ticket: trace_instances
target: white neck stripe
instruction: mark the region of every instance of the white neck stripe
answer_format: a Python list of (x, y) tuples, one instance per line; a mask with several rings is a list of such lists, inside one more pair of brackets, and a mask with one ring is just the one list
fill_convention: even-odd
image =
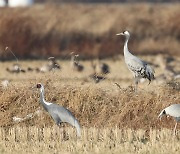
[(48, 106), (52, 104), (53, 103), (47, 102), (45, 101), (44, 96), (44, 87), (42, 86), (40, 90), (40, 99), (42, 104), (44, 104)]
[(50, 105), (53, 104), (45, 101), (43, 102), (47, 105)]

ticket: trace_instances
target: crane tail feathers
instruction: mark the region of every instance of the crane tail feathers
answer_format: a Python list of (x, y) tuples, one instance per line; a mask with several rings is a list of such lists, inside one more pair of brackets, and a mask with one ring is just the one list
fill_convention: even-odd
[(151, 68), (148, 64), (146, 67), (146, 77), (149, 81), (149, 85), (151, 82), (151, 81), (155, 79), (154, 74), (155, 72), (153, 68)]
[(77, 136), (80, 137), (81, 135), (81, 128), (79, 123), (76, 119), (75, 121), (75, 125), (77, 132)]

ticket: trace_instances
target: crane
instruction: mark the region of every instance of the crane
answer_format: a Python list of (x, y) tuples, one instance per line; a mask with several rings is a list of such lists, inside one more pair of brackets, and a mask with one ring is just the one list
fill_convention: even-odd
[(80, 137), (81, 135), (81, 130), (80, 125), (78, 121), (69, 110), (62, 106), (56, 104), (50, 103), (52, 102), (47, 102), (44, 97), (44, 86), (40, 83), (38, 83), (36, 87), (39, 89), (40, 89), (40, 102), (45, 110), (48, 112), (56, 123), (58, 125), (59, 125), (63, 122), (68, 123), (76, 128), (77, 132), (77, 136)]
[(140, 79), (143, 78), (150, 80), (149, 81), (149, 85), (152, 79), (153, 81), (154, 77), (154, 74), (155, 72), (151, 66), (144, 61), (132, 54), (130, 52), (128, 49), (128, 41), (130, 37), (130, 33), (128, 31), (124, 31), (124, 32), (116, 34), (117, 35), (121, 35), (125, 36), (126, 40), (125, 38), (124, 49), (124, 54), (125, 62), (129, 70), (132, 72), (135, 79), (135, 91), (137, 91), (137, 87)]
[(74, 52), (72, 52), (71, 55), (71, 64), (70, 62), (71, 66), (71, 67), (74, 71), (81, 72), (84, 70), (84, 66), (77, 61), (76, 58), (77, 57), (80, 55), (74, 55)]
[(110, 73), (110, 69), (109, 65), (103, 62), (101, 62), (98, 58), (95, 62), (94, 64), (94, 61), (91, 61), (92, 68), (94, 69), (97, 74), (104, 75)]
[(175, 127), (174, 128), (174, 132), (173, 130), (175, 136), (177, 124), (180, 120), (180, 104), (173, 104), (169, 106), (162, 110), (159, 115), (158, 118), (160, 118), (161, 121), (161, 119), (164, 115), (168, 115), (174, 117), (174, 118), (176, 121)]
[(36, 71), (39, 72), (46, 73), (44, 72), (49, 72), (53, 70), (60, 70), (61, 68), (61, 66), (57, 63), (55, 58), (53, 57), (49, 57), (48, 60), (49, 60), (47, 64), (42, 66), (43, 67), (37, 68), (36, 67)]

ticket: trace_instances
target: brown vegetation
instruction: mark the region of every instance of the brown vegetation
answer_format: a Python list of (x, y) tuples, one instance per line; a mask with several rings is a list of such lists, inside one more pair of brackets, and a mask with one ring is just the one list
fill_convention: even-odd
[[(145, 129), (166, 127), (167, 128), (173, 128), (174, 122), (170, 117), (169, 121), (165, 118), (163, 122), (157, 121), (157, 116), (164, 107), (174, 103), (179, 103), (180, 96), (179, 93), (180, 88), (179, 86), (179, 82), (172, 81), (171, 83), (158, 84), (157, 81), (152, 82), (149, 86), (147, 82), (140, 84), (138, 96), (135, 94), (131, 86), (133, 84), (132, 75), (125, 66), (124, 61), (120, 60), (116, 61), (108, 60), (106, 62), (110, 67), (111, 73), (107, 75), (106, 79), (98, 84), (94, 84), (94, 82), (88, 79), (88, 75), (90, 75), (93, 70), (91, 67), (91, 62), (89, 61), (82, 62), (86, 69), (81, 73), (73, 71), (70, 67), (70, 61), (58, 61), (62, 68), (60, 71), (55, 71), (43, 74), (34, 72), (15, 74), (11, 74), (4, 69), (1, 70), (1, 77), (10, 80), (10, 85), (6, 88), (1, 88), (0, 99), (0, 105), (1, 113), (0, 126), (25, 125), (30, 126), (28, 125), (51, 126), (55, 124), (50, 117), (43, 109), (39, 102), (39, 91), (30, 89), (39, 82), (43, 83), (45, 87), (46, 100), (68, 107), (76, 116), (80, 121), (81, 125), (85, 127), (111, 127), (116, 126), (119, 128)], [(28, 114), (36, 112), (38, 110), (44, 111), (39, 115), (19, 123), (13, 121), (13, 117), (25, 118)], [(24, 68), (30, 66), (35, 69), (37, 65), (42, 65), (43, 61), (25, 62), (20, 62)], [(11, 62), (1, 63), (1, 68), (7, 67), (13, 63)], [(156, 69), (156, 77), (163, 71)], [(174, 66), (175, 69), (178, 64), (176, 62)], [(120, 88), (115, 84), (116, 83), (120, 84)], [(152, 56), (153, 61), (155, 62), (155, 60)], [(145, 59), (149, 58), (151, 57), (142, 58)]]
[[(80, 73), (72, 70), (70, 65), (70, 61), (64, 61), (60, 60), (56, 61), (60, 64), (61, 69), (45, 73), (38, 73), (34, 71), (29, 72), (12, 74), (6, 71), (6, 67), (10, 67), (14, 62), (0, 62), (0, 68), (1, 80), (4, 79), (11, 81), (7, 87), (0, 86), (0, 153), (4, 154), (13, 153), (95, 153), (158, 153), (178, 153), (180, 149), (179, 144), (180, 133), (173, 137), (171, 132), (176, 122), (171, 118), (167, 118), (163, 117), (161, 122), (156, 118), (162, 109), (174, 103), (179, 103), (180, 97), (180, 85), (178, 81), (165, 82), (161, 84), (154, 80), (149, 86), (147, 82), (141, 83), (139, 89), (138, 94), (135, 94), (132, 88), (132, 76), (126, 67), (120, 55), (118, 60), (113, 59), (104, 60), (110, 67), (111, 72), (107, 75), (106, 79), (97, 84), (87, 78), (93, 71), (90, 60), (81, 62), (85, 67), (84, 71)], [(68, 125), (64, 124), (58, 128), (48, 113), (44, 110), (39, 102), (39, 90), (34, 90), (31, 88), (41, 81), (45, 87), (45, 96), (47, 101), (53, 102), (64, 106), (71, 110), (75, 117), (79, 120), (82, 127), (82, 134), (81, 138), (77, 138), (75, 129)], [(48, 62), (46, 61), (19, 61), (23, 69), (30, 67), (33, 69)], [(159, 64), (159, 57), (144, 56), (142, 59), (155, 62), (153, 64)], [(174, 61), (170, 63), (177, 72), (179, 69), (178, 58), (174, 57)], [(163, 72), (163, 68), (159, 67), (156, 70), (156, 77)], [(18, 121), (18, 118), (22, 118), (22, 121)], [(177, 130), (180, 128), (179, 124)]]
[(179, 143), (180, 139), (180, 135), (173, 137), (171, 131), (166, 129), (162, 129), (161, 131), (154, 130), (150, 130), (148, 133), (144, 130), (137, 130), (137, 131), (129, 129), (125, 130), (118, 129), (117, 127), (107, 129), (107, 128), (100, 129), (94, 128), (82, 128), (82, 135), (81, 139), (75, 137), (74, 132), (70, 127), (65, 130), (61, 129), (55, 126), (52, 127), (46, 127), (42, 128), (36, 127), (15, 127), (8, 129), (0, 128), (0, 150), (1, 154), (5, 153), (6, 154), (11, 153), (16, 154), (31, 153), (35, 154), (42, 153), (79, 153), (77, 154), (83, 153), (106, 154), (112, 153), (116, 154), (123, 153), (138, 153), (142, 154), (147, 153), (160, 154), (169, 153), (174, 154), (178, 154), (180, 149)]
[[(170, 118), (167, 122), (166, 118), (161, 122), (156, 118), (162, 109), (169, 105), (173, 103), (178, 103), (179, 99), (179, 90), (167, 86), (163, 87), (156, 87), (157, 92), (147, 91), (142, 91), (137, 95), (131, 91), (131, 88), (123, 89), (118, 92), (114, 93), (110, 93), (106, 92), (102, 89), (98, 89), (91, 87), (88, 88), (68, 86), (65, 87), (60, 84), (53, 84), (48, 81), (48, 85), (45, 85), (46, 95), (46, 100), (57, 103), (69, 108), (76, 116), (80, 121), (81, 125), (85, 127), (111, 127), (116, 126), (120, 128), (146, 129), (155, 128), (153, 129), (164, 127), (171, 129), (174, 125), (174, 121)], [(42, 107), (39, 103), (39, 97), (38, 92), (34, 92), (29, 88), (34, 85), (35, 85), (35, 81), (34, 84), (26, 84), (27, 87), (18, 86), (14, 87), (14, 86), (2, 91), (0, 96), (1, 104), (1, 113), (0, 126), (10, 126), (18, 124), (13, 121), (13, 117), (18, 117), (22, 118), (26, 117), (29, 113), (34, 113), (40, 108), (43, 112), (38, 116), (31, 118), (20, 123), (17, 125), (24, 125), (31, 126), (29, 125), (51, 126), (55, 124), (48, 114), (44, 111)], [(41, 81), (45, 83), (45, 80)]]
[(49, 56), (54, 56), (63, 57), (69, 55), (69, 53), (73, 51), (81, 53), (81, 58), (95, 57), (99, 56), (101, 57), (110, 56), (115, 54), (122, 53), (123, 47), (123, 40), (119, 37), (115, 36), (115, 34), (125, 30), (130, 30), (132, 36), (130, 42), (130, 47), (133, 51), (133, 53), (148, 54), (167, 53), (173, 55), (179, 55), (180, 23), (180, 15), (179, 4), (173, 5), (162, 5), (158, 4), (154, 5), (150, 4), (138, 4), (134, 5), (116, 4), (109, 5), (103, 4), (92, 5), (72, 4), (74, 5), (66, 4), (60, 5), (38, 5), (28, 8), (1, 8), (0, 13), (0, 43), (1, 59), (12, 59), (12, 55), (4, 50), (6, 46), (10, 47), (19, 58), (43, 58)]

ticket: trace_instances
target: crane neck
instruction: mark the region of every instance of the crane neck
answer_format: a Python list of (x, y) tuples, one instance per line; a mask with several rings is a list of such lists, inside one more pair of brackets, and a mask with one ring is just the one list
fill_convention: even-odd
[(45, 101), (44, 93), (44, 89), (43, 85), (40, 89), (40, 101), (44, 108), (47, 110), (47, 106), (52, 104), (53, 103), (49, 103)]
[(130, 54), (131, 54), (128, 49), (128, 43), (130, 36), (126, 36), (126, 39), (124, 45), (124, 56), (126, 56)]
[(45, 101), (44, 94), (44, 87), (41, 87), (40, 92), (40, 100), (43, 105)]

